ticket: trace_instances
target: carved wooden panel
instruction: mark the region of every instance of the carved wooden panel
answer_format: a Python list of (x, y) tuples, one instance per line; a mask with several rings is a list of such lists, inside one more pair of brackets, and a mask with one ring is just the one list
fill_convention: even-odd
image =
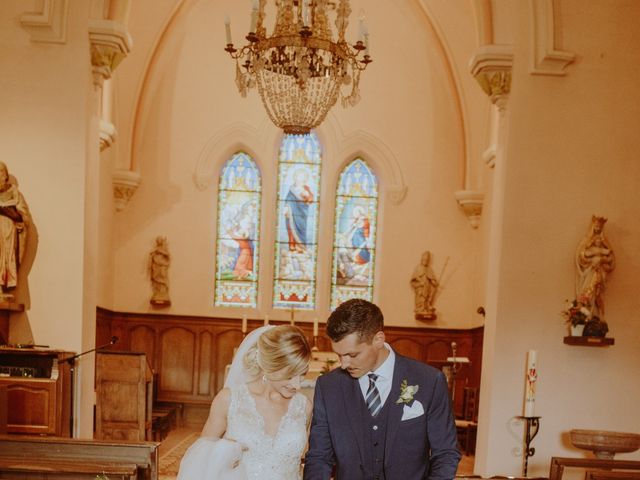
[(155, 353), (156, 347), (156, 333), (152, 328), (147, 325), (138, 325), (132, 327), (129, 332), (129, 351), (144, 353), (152, 369), (156, 370), (156, 363), (155, 365), (156, 357)]
[(222, 389), (224, 382), (224, 377), (226, 365), (230, 364), (233, 357), (234, 349), (242, 342), (242, 333), (235, 330), (227, 329), (217, 334), (216, 349), (216, 376), (215, 391), (217, 392)]
[(195, 368), (197, 351), (196, 346), (196, 332), (182, 327), (168, 328), (161, 333), (161, 349), (160, 364), (158, 365), (159, 375), (159, 391), (170, 391), (178, 393), (189, 394), (194, 393), (194, 385), (196, 377), (196, 372)]
[[(159, 378), (157, 396), (158, 401), (189, 403), (208, 405), (224, 383), (225, 368), (231, 361), (234, 350), (242, 340), (241, 319), (229, 319), (150, 314), (127, 314), (98, 309), (97, 316), (99, 322), (108, 322), (111, 326), (110, 332), (105, 329), (100, 329), (105, 338), (96, 338), (96, 344), (109, 342), (109, 335), (117, 335), (122, 340), (113, 347), (125, 350), (145, 351)], [(460, 368), (456, 379), (455, 412), (462, 412), (462, 395), (464, 386), (480, 387), (483, 328), (463, 329), (410, 328), (385, 326), (386, 341), (399, 353), (440, 368), (447, 366), (447, 358), (452, 356), (452, 341), (457, 343), (457, 356), (470, 358), (470, 363)], [(322, 334), (316, 341), (321, 351), (331, 350), (330, 340)], [(312, 344), (312, 323), (297, 324)], [(263, 325), (261, 320), (248, 320), (249, 331)], [(324, 333), (324, 325), (320, 325), (320, 333)]]
[(200, 362), (199, 367), (198, 390), (197, 394), (200, 395), (208, 396), (212, 394), (212, 375), (214, 374), (213, 370), (212, 359), (213, 339), (211, 333), (207, 331), (203, 331), (200, 336), (199, 346), (200, 348)]
[(412, 358), (420, 359), (424, 357), (424, 346), (418, 341), (414, 339), (407, 338), (401, 337), (402, 338), (390, 339), (389, 337), (388, 342), (396, 352), (402, 355)]
[(11, 379), (1, 378), (0, 384), (4, 384), (7, 394), (7, 432), (12, 433), (45, 434), (52, 435), (56, 433), (56, 381), (48, 379), (33, 379), (17, 384)]

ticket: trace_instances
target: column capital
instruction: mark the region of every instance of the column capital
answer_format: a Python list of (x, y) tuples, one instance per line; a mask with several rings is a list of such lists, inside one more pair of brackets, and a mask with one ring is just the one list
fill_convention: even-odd
[(116, 21), (103, 19), (89, 19), (89, 34), (91, 54), (91, 62), (93, 69), (94, 84), (101, 87), (104, 80), (110, 78), (116, 68), (119, 64), (127, 55), (130, 51), (132, 43), (131, 37), (124, 25)]
[(513, 58), (513, 48), (509, 45), (486, 45), (479, 48), (477, 52), (470, 61), (469, 65), (471, 73), (477, 81), (483, 90), (489, 97), (492, 103), (497, 106), (502, 113), (506, 107), (511, 85)]

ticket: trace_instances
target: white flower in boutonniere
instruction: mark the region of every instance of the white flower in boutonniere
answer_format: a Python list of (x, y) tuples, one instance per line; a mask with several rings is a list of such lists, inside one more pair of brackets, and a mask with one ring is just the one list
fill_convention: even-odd
[(408, 404), (412, 402), (416, 393), (417, 393), (419, 389), (419, 385), (408, 385), (408, 380), (404, 379), (401, 384), (400, 389), (400, 397), (396, 401), (397, 404), (403, 403)]

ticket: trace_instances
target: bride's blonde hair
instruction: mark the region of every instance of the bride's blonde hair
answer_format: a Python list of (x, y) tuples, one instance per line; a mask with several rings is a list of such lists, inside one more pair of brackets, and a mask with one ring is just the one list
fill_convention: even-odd
[(261, 335), (255, 345), (248, 350), (243, 359), (244, 367), (248, 377), (255, 379), (264, 374), (269, 380), (284, 380), (306, 374), (311, 356), (311, 350), (304, 334), (297, 326), (282, 325), (269, 329)]

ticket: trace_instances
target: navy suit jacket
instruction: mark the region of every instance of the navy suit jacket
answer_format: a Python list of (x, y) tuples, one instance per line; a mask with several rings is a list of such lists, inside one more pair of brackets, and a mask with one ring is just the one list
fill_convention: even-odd
[[(385, 447), (384, 466), (387, 480), (450, 480), (454, 478), (460, 458), (457, 442), (456, 431), (446, 380), (442, 372), (423, 363), (396, 354), (391, 390), (385, 404), (389, 408)], [(369, 415), (364, 402), (358, 381), (340, 368), (318, 378), (315, 389), (313, 414), (308, 451), (305, 459), (304, 480), (329, 480), (335, 464), (337, 480), (364, 480), (373, 478), (371, 442), (364, 415)], [(418, 417), (402, 421), (404, 403), (395, 403), (400, 395), (400, 385), (403, 380), (407, 380), (408, 385), (418, 385), (419, 389), (414, 398), (422, 403), (425, 413)]]

